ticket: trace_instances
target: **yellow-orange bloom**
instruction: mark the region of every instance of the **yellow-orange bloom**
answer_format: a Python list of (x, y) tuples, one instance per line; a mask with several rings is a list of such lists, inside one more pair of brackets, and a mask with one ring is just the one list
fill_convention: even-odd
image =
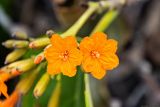
[(17, 102), (18, 98), (19, 98), (19, 94), (17, 90), (15, 90), (10, 97), (2, 101), (0, 101), (0, 107), (14, 107)]
[(13, 76), (10, 74), (5, 72), (1, 72), (3, 73), (0, 73), (0, 80), (4, 82), (11, 78)]
[(9, 96), (7, 92), (7, 85), (4, 83), (7, 79), (8, 81), (9, 75), (8, 73), (2, 73), (4, 72), (0, 70), (0, 94), (1, 96), (1, 92), (7, 99)]
[(51, 38), (51, 45), (50, 45), (45, 49), (44, 53), (47, 61), (48, 61), (48, 65), (47, 70), (48, 73), (53, 75), (58, 74), (62, 72), (64, 76), (65, 75), (66, 75), (70, 77), (74, 76), (76, 73), (76, 66), (80, 65), (82, 60), (82, 56), (81, 52), (77, 49), (78, 44), (77, 43), (75, 37), (71, 36), (69, 36), (65, 38), (60, 37), (58, 34), (53, 34)]
[(119, 60), (116, 54), (115, 55), (117, 48), (117, 41), (116, 41), (112, 39), (107, 39), (107, 35), (101, 32), (97, 32), (90, 37), (86, 37), (81, 41), (80, 45), (80, 49), (83, 54), (84, 57), (82, 62), (82, 66), (85, 72), (90, 72), (95, 78), (99, 79), (103, 78), (106, 73), (106, 70), (111, 70), (116, 67), (119, 63)]
[(4, 82), (16, 76), (20, 75), (20, 72), (18, 70), (14, 70), (14, 71), (11, 72), (13, 73), (1, 72), (0, 73), (0, 80)]
[(7, 99), (9, 97), (7, 91), (7, 87), (5, 83), (3, 82), (5, 81), (0, 80), (0, 95), (2, 93)]
[(10, 79), (14, 77), (15, 76), (20, 75), (18, 74), (12, 74), (5, 72), (1, 70), (0, 71), (0, 94), (1, 96), (1, 92), (6, 98), (9, 98), (9, 96), (7, 92), (7, 85), (3, 82), (5, 82)]

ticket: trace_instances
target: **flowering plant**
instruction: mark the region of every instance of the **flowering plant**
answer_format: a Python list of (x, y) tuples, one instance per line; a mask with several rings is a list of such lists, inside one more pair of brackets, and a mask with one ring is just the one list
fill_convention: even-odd
[[(0, 92), (7, 98), (0, 102), (0, 107), (14, 107), (21, 94), (23, 102), (22, 105), (25, 107), (27, 100), (34, 102), (30, 105), (34, 107), (34, 104), (51, 107), (93, 107), (92, 99), (91, 95), (89, 77), (90, 73), (95, 79), (103, 79), (107, 71), (112, 69), (118, 66), (119, 60), (116, 54), (117, 48), (117, 41), (113, 39), (108, 39), (107, 35), (103, 32), (109, 25), (118, 14), (118, 9), (112, 9), (106, 12), (106, 13), (98, 23), (89, 36), (82, 38), (79, 37), (79, 41), (76, 37), (77, 33), (87, 20), (93, 13), (98, 13), (100, 10), (103, 11), (110, 7), (117, 7), (111, 2), (103, 1), (100, 8), (99, 2), (88, 2), (88, 8), (80, 18), (78, 21), (65, 32), (61, 34), (56, 33), (52, 31), (48, 31), (44, 37), (35, 39), (34, 38), (30, 38), (23, 32), (15, 32), (15, 37), (22, 40), (8, 40), (3, 43), (4, 46), (8, 48), (15, 48), (15, 50), (8, 55), (5, 62), (6, 66), (2, 67), (0, 71)], [(19, 75), (21, 76), (19, 81), (15, 88), (15, 91), (10, 95), (7, 94), (7, 87), (4, 82)], [(119, 4), (124, 4), (124, 2), (119, 2)], [(66, 97), (70, 97), (69, 99)]]

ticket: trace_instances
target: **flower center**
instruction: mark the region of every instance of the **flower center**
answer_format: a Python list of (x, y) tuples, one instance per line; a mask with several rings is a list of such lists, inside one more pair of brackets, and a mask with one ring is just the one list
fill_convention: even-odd
[(99, 58), (100, 57), (100, 53), (98, 51), (94, 51), (94, 50), (90, 52), (90, 55), (94, 58)]
[(69, 57), (69, 52), (67, 50), (65, 51), (58, 56), (64, 61), (68, 61), (67, 60)]

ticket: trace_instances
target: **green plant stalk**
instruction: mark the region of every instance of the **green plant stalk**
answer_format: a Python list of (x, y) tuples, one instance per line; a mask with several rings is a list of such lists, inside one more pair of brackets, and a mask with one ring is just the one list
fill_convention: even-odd
[[(81, 28), (85, 23), (90, 16), (95, 12), (101, 11), (106, 9), (110, 7), (111, 6), (113, 5), (109, 2), (107, 1), (104, 2), (102, 2), (102, 7), (101, 5), (100, 7), (98, 2), (89, 2), (89, 7), (78, 20), (78, 21), (75, 22), (68, 30), (61, 34), (61, 37), (72, 36), (76, 36), (76, 35)], [(108, 15), (107, 15), (103, 18), (101, 20), (103, 19), (103, 21), (99, 22), (100, 25), (98, 25), (100, 28), (98, 29), (102, 29), (101, 28), (100, 26), (101, 24), (101, 27), (103, 23), (101, 22), (105, 22), (105, 19), (106, 17), (110, 19), (115, 19), (111, 17), (116, 17), (117, 14), (116, 11), (112, 10), (106, 13), (108, 13)], [(104, 28), (102, 27), (104, 30), (105, 26), (104, 25)], [(124, 4), (123, 2), (120, 4)], [(110, 20), (107, 21), (110, 22)], [(94, 28), (97, 29), (99, 28)]]
[(82, 72), (81, 71), (80, 67), (77, 68), (76, 82), (75, 89), (74, 102), (74, 107), (84, 107), (85, 105), (86, 104), (81, 102), (84, 101), (85, 103), (84, 98), (84, 94), (82, 94), (84, 90), (84, 73)]
[(85, 101), (86, 107), (93, 107), (93, 105), (91, 93), (90, 84), (89, 79), (89, 75), (88, 74), (84, 74), (85, 88), (84, 95), (85, 93)]
[(57, 79), (57, 83), (56, 84), (55, 89), (54, 89), (50, 99), (48, 103), (48, 107), (58, 107), (59, 106), (59, 102), (61, 91), (61, 74), (59, 74), (56, 79)]
[(91, 35), (95, 33), (96, 32), (98, 32), (103, 31), (109, 27), (109, 26), (118, 15), (119, 11), (117, 10), (110, 10), (105, 13), (105, 14), (100, 20), (96, 26), (91, 33)]
[[(118, 13), (118, 10), (111, 10), (107, 11), (107, 12), (100, 20), (96, 26), (91, 33), (92, 34), (96, 32), (98, 32), (103, 31), (109, 27), (109, 26), (118, 15), (119, 11)], [(85, 97), (85, 101), (86, 107), (93, 107), (93, 103), (92, 98), (90, 87), (89, 77), (88, 74), (86, 74), (84, 75), (85, 83), (85, 93), (84, 91)]]
[(70, 35), (75, 36), (76, 36), (77, 33), (87, 20), (96, 10), (97, 12), (97, 10), (99, 7), (98, 3), (94, 2), (90, 2), (89, 5), (89, 7), (78, 20), (78, 21), (73, 24), (67, 31), (60, 35), (63, 37), (70, 36)]

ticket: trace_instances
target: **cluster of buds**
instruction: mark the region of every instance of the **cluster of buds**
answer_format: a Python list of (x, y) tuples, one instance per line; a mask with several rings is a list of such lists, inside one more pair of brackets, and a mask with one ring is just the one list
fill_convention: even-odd
[[(15, 105), (17, 100), (18, 100), (20, 94), (24, 95), (25, 94), (30, 90), (39, 74), (41, 70), (45, 68), (46, 64), (46, 61), (42, 61), (46, 58), (44, 58), (43, 48), (50, 44), (50, 40), (47, 36), (35, 39), (28, 37), (25, 32), (16, 32), (13, 34), (13, 38), (15, 39), (8, 40), (2, 43), (2, 45), (6, 47), (6, 48), (13, 49), (13, 51), (7, 55), (4, 64), (5, 62), (5, 66), (1, 68), (0, 69), (0, 84), (1, 88), (0, 92), (8, 99), (1, 101), (0, 106), (2, 105), (2, 107), (3, 107), (10, 104), (11, 107)], [(44, 92), (46, 89), (51, 77), (48, 73), (44, 72), (44, 73), (37, 83), (34, 89), (34, 96), (37, 98), (41, 96)], [(23, 74), (24, 74), (24, 77), (21, 79), (19, 81), (16, 87), (15, 86), (15, 90), (10, 97), (7, 93), (7, 86), (3, 83), (10, 79)], [(36, 54), (30, 55), (30, 51), (38, 51)], [(36, 49), (38, 50), (33, 50)], [(16, 91), (16, 96), (15, 94)]]

